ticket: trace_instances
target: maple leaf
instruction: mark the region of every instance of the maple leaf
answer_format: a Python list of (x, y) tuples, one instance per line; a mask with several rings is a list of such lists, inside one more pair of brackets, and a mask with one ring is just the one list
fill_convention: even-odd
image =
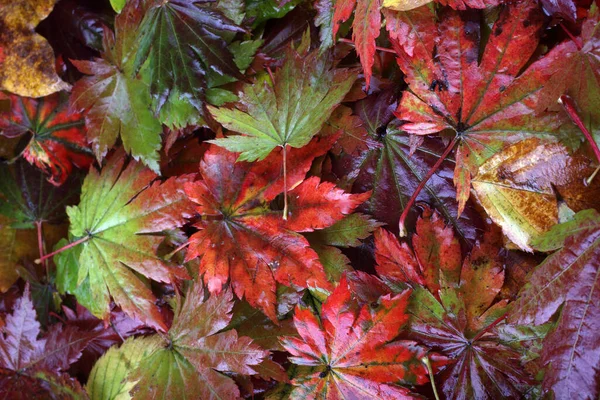
[(297, 148), (305, 146), (319, 131), (322, 126), (350, 89), (355, 79), (355, 74), (351, 69), (333, 68), (329, 55), (319, 57), (317, 51), (307, 54), (300, 54), (292, 49), (288, 49), (283, 67), (276, 71), (272, 85), (265, 81), (254, 84), (246, 84), (235, 109), (208, 107), (214, 118), (226, 128), (242, 134), (209, 141), (231, 151), (240, 153), (238, 161), (252, 161), (265, 159), (277, 146)]
[(154, 0), (149, 2), (143, 19), (140, 26), (137, 40), (139, 44), (134, 63), (134, 71), (139, 71), (145, 61), (149, 59), (149, 67), (151, 78), (150, 92), (158, 99), (157, 109), (159, 111), (175, 90), (180, 99), (185, 99), (202, 113), (206, 86), (205, 77), (210, 70), (222, 75), (226, 74), (241, 79), (242, 77), (222, 36), (229, 32), (243, 32), (244, 30), (227, 18), (221, 12), (209, 6), (212, 0)]
[(58, 0), (34, 0), (26, 2), (14, 2), (10, 0), (1, 0), (0, 5), (0, 25), (2, 29), (0, 36), (0, 89), (9, 91), (21, 96), (36, 97), (42, 97), (62, 90), (69, 89), (70, 85), (61, 80), (56, 73), (53, 50), (47, 41), (35, 32), (34, 27), (49, 15)]
[(153, 115), (150, 109), (152, 102), (148, 91), (146, 71), (142, 71), (142, 79), (133, 78), (133, 57), (135, 49), (134, 27), (137, 27), (141, 18), (141, 11), (137, 6), (137, 1), (131, 1), (115, 19), (115, 34), (105, 28), (103, 43), (104, 49), (103, 58), (96, 58), (91, 61), (71, 60), (81, 73), (91, 75), (78, 80), (73, 88), (70, 99), (72, 108), (79, 111), (87, 110), (85, 120), (88, 131), (87, 137), (98, 160), (102, 160), (110, 148), (114, 146), (118, 137), (122, 140), (124, 149), (136, 159), (140, 159), (153, 170), (158, 171), (158, 153), (161, 143), (162, 126)]
[(291, 200), (290, 217), (286, 222), (280, 218), (279, 211), (269, 209), (269, 203), (282, 192), (284, 187), (281, 155), (276, 151), (264, 160), (253, 164), (236, 162), (237, 155), (214, 146), (209, 149), (200, 165), (200, 173), (202, 180), (186, 184), (185, 189), (191, 200), (198, 204), (197, 211), (203, 219), (194, 225), (199, 231), (191, 236), (189, 250), (186, 256), (188, 261), (201, 255), (200, 270), (211, 293), (219, 293), (230, 278), (235, 295), (240, 298), (244, 297), (252, 306), (260, 308), (266, 315), (275, 320), (276, 282), (292, 287), (303, 288), (314, 286), (328, 289), (330, 285), (326, 278), (316, 253), (310, 248), (307, 240), (297, 232), (307, 232), (327, 227), (351, 212), (368, 197), (370, 193), (350, 195), (314, 177), (302, 182), (313, 159), (327, 151), (331, 144), (330, 140), (315, 141), (300, 149), (292, 149), (287, 160), (292, 167), (287, 177), (292, 187), (299, 185), (289, 193)]
[[(369, 130), (366, 143), (367, 150), (356, 154), (344, 154), (334, 162), (334, 173), (346, 182), (351, 183), (353, 192), (373, 191), (372, 197), (359, 209), (391, 227), (397, 226), (398, 220), (408, 200), (442, 153), (443, 145), (440, 140), (428, 138), (414, 154), (410, 155), (411, 143), (408, 135), (391, 126), (386, 128), (384, 123), (372, 121), (372, 126)], [(477, 228), (480, 224), (478, 214), (470, 207), (459, 217), (457, 213), (456, 193), (452, 181), (453, 159), (447, 158), (435, 175), (433, 175), (417, 198), (418, 201), (426, 202), (437, 208), (452, 225), (461, 238), (471, 247), (481, 234)], [(411, 226), (417, 215), (416, 210), (411, 212), (409, 221)]]
[(507, 299), (494, 302), (504, 283), (504, 271), (494, 246), (485, 241), (474, 248), (473, 252), (461, 263), (460, 246), (451, 229), (445, 225), (439, 215), (426, 208), (423, 216), (417, 223), (416, 233), (413, 237), (413, 251), (404, 243), (399, 243), (395, 237), (381, 229), (375, 233), (377, 273), (393, 287), (414, 287), (409, 310), (411, 316), (410, 330), (412, 337), (448, 357), (448, 365), (438, 374), (442, 390), (447, 398), (518, 398), (533, 382), (520, 364), (520, 352), (512, 348), (515, 343), (504, 343), (496, 327), (504, 318), (507, 311)]
[(388, 294), (379, 298), (377, 303), (360, 307), (353, 302), (347, 279), (343, 277), (339, 285), (323, 304), (320, 318), (307, 309), (298, 306), (295, 311), (294, 323), (300, 337), (284, 337), (280, 340), (284, 348), (293, 355), (289, 360), (296, 365), (314, 367), (304, 375), (296, 377), (292, 383), (295, 387), (291, 394), (292, 398), (330, 399), (345, 398), (374, 398), (393, 399), (410, 397), (409, 390), (397, 384), (413, 385), (427, 382), (427, 371), (421, 360), (427, 352), (412, 341), (393, 341), (408, 321), (409, 315), (405, 313), (411, 290), (393, 296)]
[(600, 392), (598, 387), (600, 364), (600, 340), (597, 323), (600, 319), (600, 284), (598, 264), (600, 257), (600, 215), (595, 210), (588, 210), (575, 215), (573, 221), (555, 226), (539, 241), (544, 244), (544, 250), (559, 249), (535, 269), (521, 290), (511, 312), (511, 319), (517, 323), (538, 325), (548, 322), (559, 311), (557, 327), (544, 339), (540, 362), (547, 368), (541, 387), (547, 392), (552, 391), (555, 398), (571, 398), (575, 397), (596, 398)]
[(492, 29), (483, 54), (479, 54), (480, 44), (480, 20), (472, 20), (448, 9), (441, 22), (431, 29), (435, 16), (433, 12), (403, 13), (400, 17), (413, 38), (402, 42), (393, 41), (398, 57), (397, 61), (406, 76), (410, 91), (404, 92), (396, 114), (398, 118), (406, 122), (401, 129), (415, 135), (428, 135), (448, 129), (456, 133), (451, 145), (458, 143), (454, 178), (460, 215), (469, 197), (472, 177), (483, 162), (505, 146), (530, 137), (553, 138), (563, 121), (562, 116), (553, 112), (534, 116), (540, 90), (552, 75), (545, 67), (550, 61), (545, 58), (533, 63), (519, 75), (520, 71), (526, 66), (538, 43), (538, 33), (543, 27), (543, 17), (535, 2), (521, 2), (504, 7)]
[[(52, 383), (63, 380), (62, 385), (65, 390), (81, 391), (79, 385), (61, 376), (61, 372), (65, 370), (80, 357), (82, 351), (89, 342), (90, 335), (73, 327), (64, 328), (60, 325), (53, 325), (43, 338), (37, 338), (40, 334), (40, 325), (36, 318), (36, 313), (32, 302), (28, 285), (26, 285), (22, 297), (16, 301), (13, 311), (6, 319), (6, 323), (0, 332), (0, 394), (5, 398), (25, 398), (36, 395), (46, 399), (55, 389)], [(24, 379), (28, 384), (22, 385)]]
[(172, 282), (177, 278), (188, 277), (185, 271), (162, 260), (155, 254), (162, 237), (148, 234), (175, 228), (184, 224), (186, 217), (192, 217), (193, 207), (183, 192), (183, 185), (192, 179), (191, 175), (171, 178), (162, 183), (154, 181), (158, 175), (138, 162), (132, 161), (125, 165), (125, 155), (122, 150), (113, 155), (100, 173), (93, 168), (84, 181), (80, 205), (66, 208), (70, 221), (70, 236), (73, 240), (64, 252), (57, 254), (57, 285), (60, 291), (75, 294), (79, 302), (101, 319), (109, 316), (109, 294), (126, 313), (137, 317), (149, 325), (162, 330), (166, 328), (151, 291), (133, 272), (161, 282)]
[(68, 113), (66, 101), (57, 94), (37, 100), (10, 95), (11, 110), (0, 113), (0, 129), (3, 135), (10, 138), (28, 134), (32, 135), (23, 153), (25, 159), (47, 173), (52, 184), (57, 185), (63, 184), (71, 173), (74, 166), (81, 169), (87, 169), (93, 160), (92, 153), (87, 144), (84, 127), (85, 122), (79, 113)]
[[(169, 397), (211, 399), (238, 398), (240, 393), (234, 381), (224, 373), (235, 373), (245, 375), (257, 374), (254, 368), (269, 354), (246, 337), (238, 337), (236, 330), (220, 331), (229, 324), (234, 301), (232, 292), (227, 290), (218, 295), (211, 295), (206, 301), (203, 283), (195, 283), (188, 291), (184, 301), (177, 297), (175, 302), (173, 323), (165, 337), (158, 335), (128, 340), (118, 351), (109, 353), (100, 360), (91, 375), (93, 379), (88, 383), (93, 399), (97, 389), (103, 391), (106, 386), (119, 388), (121, 393), (129, 391), (135, 399), (152, 399)], [(103, 370), (113, 371), (111, 386), (99, 372)], [(118, 363), (126, 361), (126, 365), (119, 367)]]

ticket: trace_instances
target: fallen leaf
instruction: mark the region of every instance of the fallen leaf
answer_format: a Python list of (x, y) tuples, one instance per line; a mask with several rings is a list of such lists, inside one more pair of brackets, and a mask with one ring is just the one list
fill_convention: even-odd
[(429, 135), (446, 129), (454, 131), (457, 143), (454, 182), (457, 188), (458, 210), (460, 216), (470, 195), (471, 179), (486, 160), (507, 145), (532, 137), (549, 140), (558, 136), (558, 129), (565, 120), (562, 115), (554, 113), (535, 115), (540, 90), (553, 74), (545, 68), (551, 59), (543, 58), (533, 63), (522, 72), (537, 46), (539, 33), (543, 26), (543, 19), (534, 2), (521, 2), (505, 6), (491, 30), (489, 39), (480, 55), (480, 20), (448, 10), (436, 29), (427, 29), (435, 16), (432, 12), (425, 16), (408, 12), (401, 15), (399, 25), (408, 25), (419, 40), (393, 41), (398, 56), (398, 64), (405, 74), (411, 91), (404, 92), (396, 116), (404, 122), (402, 129), (413, 135)]
[(346, 277), (342, 279), (339, 285), (323, 304), (320, 318), (309, 310), (297, 307), (295, 311), (294, 322), (300, 337), (282, 337), (281, 342), (285, 349), (292, 354), (290, 361), (297, 365), (314, 367), (293, 379), (292, 384), (294, 388), (289, 397), (294, 398), (323, 399), (354, 398), (376, 398), (387, 399), (410, 398), (410, 391), (398, 384), (413, 385), (427, 383), (427, 371), (420, 359), (426, 355), (425, 349), (410, 341), (394, 341), (407, 322), (409, 317), (406, 313), (410, 290), (399, 294), (382, 296), (374, 305), (367, 304), (361, 307), (353, 302)]
[[(313, 159), (322, 154), (331, 146), (331, 141), (315, 141), (300, 149), (292, 149), (287, 160), (290, 166), (287, 178), (290, 187), (298, 186), (287, 193), (291, 199), (290, 218), (286, 221), (281, 218), (281, 211), (271, 209), (268, 204), (283, 191), (282, 156), (276, 151), (261, 162), (256, 163), (236, 162), (237, 155), (214, 146), (208, 151), (200, 165), (201, 180), (186, 184), (185, 189), (189, 198), (197, 204), (197, 211), (203, 219), (194, 225), (199, 231), (191, 236), (186, 261), (201, 256), (200, 270), (211, 293), (219, 293), (230, 279), (235, 294), (261, 310), (275, 321), (276, 283), (296, 288), (317, 287), (328, 289), (330, 286), (317, 255), (304, 237), (296, 232), (306, 232), (327, 227), (338, 221), (360, 204), (368, 195), (349, 195), (327, 183), (320, 183), (317, 178), (311, 178), (301, 183)], [(316, 190), (313, 195), (309, 188)]]
[(135, 273), (160, 282), (172, 282), (179, 278), (187, 278), (187, 273), (182, 268), (162, 260), (155, 254), (162, 237), (149, 234), (179, 227), (185, 223), (185, 217), (192, 217), (193, 207), (183, 192), (183, 184), (192, 180), (191, 174), (169, 179), (162, 183), (154, 181), (158, 176), (139, 162), (131, 161), (127, 164), (123, 150), (113, 155), (100, 173), (92, 168), (84, 181), (79, 205), (66, 208), (70, 221), (70, 232), (71, 243), (80, 243), (56, 256), (57, 270), (57, 286), (60, 291), (75, 294), (79, 302), (87, 308), (96, 316), (103, 319), (109, 316), (110, 296), (127, 313), (158, 329), (166, 330), (166, 326), (155, 302), (155, 297), (147, 286)]
[(600, 392), (598, 384), (600, 365), (600, 324), (600, 284), (598, 262), (600, 258), (600, 214), (590, 210), (584, 220), (584, 213), (577, 214), (575, 220), (582, 222), (574, 229), (571, 223), (559, 224), (549, 232), (547, 238), (561, 248), (549, 257), (533, 271), (514, 304), (511, 319), (519, 324), (540, 325), (551, 320), (555, 314), (559, 313), (557, 326), (544, 340), (540, 363), (547, 367), (541, 387), (547, 392), (552, 392), (555, 398), (571, 398), (575, 397), (596, 398)]
[(48, 16), (58, 0), (39, 0), (23, 1), (1, 0), (0, 5), (0, 25), (2, 29), (0, 33), (0, 89), (9, 91), (21, 96), (34, 97), (43, 97), (62, 90), (68, 90), (71, 86), (60, 79), (55, 70), (55, 63), (53, 50), (47, 41), (34, 30), (38, 23)]
[(50, 182), (58, 186), (63, 184), (72, 172), (73, 168), (86, 169), (90, 166), (93, 160), (92, 153), (87, 144), (83, 117), (78, 113), (69, 113), (66, 101), (57, 94), (37, 100), (11, 95), (9, 98), (11, 105), (10, 111), (0, 113), (0, 129), (5, 136), (14, 137), (30, 134), (32, 135), (23, 153), (24, 158), (48, 174)]
[(316, 51), (309, 54), (300, 54), (292, 49), (287, 49), (285, 65), (274, 73), (274, 81), (270, 84), (266, 81), (245, 85), (235, 109), (208, 107), (214, 118), (226, 128), (243, 135), (231, 135), (221, 139), (215, 139), (210, 142), (234, 152), (241, 152), (237, 161), (250, 161), (261, 160), (268, 156), (276, 147), (288, 145), (293, 148), (304, 147), (317, 133), (350, 89), (355, 79), (355, 73), (351, 70), (333, 67), (330, 57), (322, 56)]

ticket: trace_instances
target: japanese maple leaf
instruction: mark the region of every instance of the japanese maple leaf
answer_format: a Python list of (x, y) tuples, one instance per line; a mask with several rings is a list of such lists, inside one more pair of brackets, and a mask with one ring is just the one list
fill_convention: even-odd
[(158, 175), (138, 162), (132, 161), (126, 164), (124, 151), (118, 151), (110, 159), (100, 173), (93, 168), (84, 181), (79, 205), (66, 208), (70, 221), (69, 233), (73, 241), (67, 246), (67, 250), (57, 255), (57, 285), (60, 290), (75, 294), (79, 302), (99, 318), (109, 317), (111, 294), (117, 304), (127, 313), (158, 329), (167, 330), (155, 302), (155, 298), (150, 289), (135, 273), (160, 282), (172, 282), (177, 278), (186, 278), (187, 274), (183, 269), (165, 262), (155, 254), (162, 237), (150, 233), (157, 233), (183, 225), (186, 217), (191, 217), (194, 208), (183, 192), (183, 185), (192, 179), (191, 175), (170, 178), (162, 183), (154, 181)]
[(70, 85), (60, 79), (56, 72), (53, 49), (48, 42), (34, 30), (37, 24), (48, 16), (54, 7), (58, 0), (33, 0), (25, 2), (16, 2), (9, 0), (0, 0), (0, 25), (2, 29), (0, 33), (0, 90), (7, 90), (22, 96), (35, 97), (42, 97), (66, 89), (70, 89)]
[(495, 326), (504, 318), (507, 311), (507, 300), (494, 301), (504, 282), (504, 272), (501, 261), (496, 257), (498, 250), (484, 241), (461, 264), (460, 246), (451, 229), (446, 226), (438, 214), (425, 209), (424, 215), (417, 223), (417, 229), (412, 241), (414, 252), (404, 243), (399, 243), (393, 235), (381, 229), (375, 233), (375, 254), (378, 274), (392, 286), (412, 286), (414, 291), (409, 311), (412, 315), (410, 326), (411, 336), (449, 358), (449, 364), (439, 373), (438, 380), (447, 399), (466, 398), (518, 398), (533, 382), (520, 364), (520, 353), (503, 342)]
[(136, 160), (140, 159), (153, 170), (158, 171), (158, 151), (161, 145), (162, 126), (154, 116), (150, 109), (152, 103), (146, 82), (147, 77), (143, 72), (141, 79), (134, 77), (135, 30), (141, 19), (141, 9), (135, 0), (129, 2), (123, 11), (115, 19), (115, 33), (105, 28), (103, 41), (104, 51), (101, 58), (96, 58), (90, 61), (72, 60), (73, 64), (84, 74), (89, 75), (77, 81), (72, 91), (70, 101), (73, 109), (79, 111), (86, 110), (86, 126), (88, 130), (87, 137), (98, 160), (102, 160), (110, 148), (114, 146), (119, 136), (122, 140), (124, 149), (133, 155)]
[[(444, 144), (440, 138), (428, 138), (411, 154), (411, 137), (391, 123), (396, 105), (396, 98), (387, 90), (367, 96), (355, 104), (356, 111), (367, 131), (353, 140), (361, 144), (363, 149), (354, 153), (343, 153), (334, 159), (333, 170), (336, 176), (351, 185), (353, 192), (374, 191), (370, 199), (361, 206), (360, 210), (387, 224), (392, 229), (396, 229), (398, 220), (411, 196), (443, 152)], [(439, 210), (461, 238), (468, 246), (472, 246), (480, 236), (480, 216), (470, 205), (459, 217), (457, 212), (456, 193), (452, 180), (452, 172), (456, 164), (452, 157), (448, 157), (426, 184), (416, 199), (427, 203)], [(417, 210), (413, 209), (409, 215), (409, 226), (413, 227), (418, 215)], [(344, 143), (345, 130), (339, 142)]]
[(226, 42), (221, 36), (227, 33), (245, 31), (232, 21), (224, 16), (220, 11), (210, 6), (213, 0), (150, 0), (148, 4), (145, 14), (140, 26), (134, 28), (140, 30), (137, 39), (139, 46), (135, 57), (134, 70), (139, 71), (145, 61), (149, 59), (150, 81), (150, 91), (158, 100), (158, 112), (175, 91), (181, 99), (185, 99), (202, 113), (206, 87), (206, 76), (210, 70), (219, 74), (242, 78)]
[(291, 398), (323, 399), (360, 398), (399, 399), (412, 397), (408, 389), (397, 384), (413, 385), (427, 382), (427, 370), (421, 360), (426, 354), (425, 349), (410, 341), (394, 341), (408, 321), (409, 316), (406, 312), (411, 291), (407, 290), (399, 294), (382, 296), (376, 303), (358, 306), (352, 298), (347, 279), (343, 277), (339, 285), (323, 304), (320, 317), (299, 306), (295, 309), (294, 323), (300, 337), (284, 337), (280, 340), (284, 348), (293, 355), (289, 360), (296, 365), (314, 367), (294, 379), (292, 383), (295, 387), (291, 394)]
[(45, 336), (39, 338), (40, 334), (40, 325), (36, 318), (36, 314), (27, 284), (22, 297), (16, 301), (12, 314), (7, 316), (5, 325), (0, 331), (0, 397), (14, 399), (19, 398), (47, 398), (54, 393), (58, 394), (62, 391), (83, 394), (81, 388), (74, 380), (62, 376), (62, 372), (69, 368), (69, 365), (78, 360), (82, 351), (89, 342), (91, 335), (72, 326), (64, 328), (60, 325), (52, 325)]
[(47, 173), (49, 177), (49, 181), (55, 185), (62, 185), (73, 170), (73, 166), (84, 169), (89, 167), (93, 160), (92, 153), (87, 144), (84, 123), (81, 114), (68, 112), (67, 105), (58, 93), (38, 100), (12, 95), (8, 98), (11, 106), (10, 110), (0, 113), (0, 130), (2, 135), (11, 138), (31, 133), (31, 138), (24, 151), (23, 155), (28, 161)]
[[(333, 7), (333, 17), (325, 16), (332, 11), (319, 1), (317, 25), (323, 25), (322, 29), (331, 29), (334, 40), (341, 24), (348, 20), (354, 11), (352, 38), (363, 68), (367, 88), (369, 87), (376, 48), (376, 40), (380, 34), (382, 22), (381, 11), (382, 7), (392, 10), (401, 11), (410, 10), (432, 1), (422, 0), (335, 0)], [(463, 10), (467, 8), (484, 8), (498, 4), (501, 0), (437, 0), (444, 5), (448, 5), (453, 8)], [(394, 19), (394, 12), (386, 11), (385, 16)], [(394, 36), (394, 32), (390, 32), (390, 36)]]
[(551, 59), (543, 58), (519, 73), (527, 64), (537, 46), (538, 34), (543, 27), (543, 16), (536, 2), (523, 1), (508, 5), (503, 8), (492, 29), (484, 51), (480, 55), (480, 22), (450, 10), (444, 14), (441, 22), (432, 27), (435, 16), (433, 12), (406, 12), (400, 17), (404, 22), (398, 24), (411, 32), (412, 40), (394, 41), (400, 68), (405, 72), (409, 90), (404, 93), (396, 113), (397, 117), (406, 122), (401, 129), (415, 135), (427, 135), (446, 130), (454, 131), (455, 136), (451, 146), (458, 142), (454, 180), (460, 214), (469, 198), (471, 178), (483, 162), (506, 145), (534, 136), (542, 138), (556, 137), (558, 127), (562, 124), (562, 117), (553, 113), (534, 115), (539, 93), (552, 74), (546, 67)]
[(249, 161), (261, 160), (267, 157), (277, 146), (297, 148), (304, 146), (319, 132), (322, 126), (350, 89), (355, 79), (355, 73), (350, 69), (334, 68), (329, 56), (319, 56), (318, 50), (308, 54), (300, 54), (292, 49), (288, 49), (283, 67), (275, 72), (273, 86), (265, 81), (253, 84), (246, 84), (235, 109), (209, 107), (209, 111), (218, 122), (228, 129), (242, 134), (210, 141), (231, 151), (240, 153), (238, 160)]
[(307, 240), (296, 232), (307, 232), (328, 227), (351, 212), (371, 194), (350, 195), (315, 177), (302, 181), (313, 159), (327, 151), (331, 144), (331, 138), (328, 144), (325, 140), (315, 141), (300, 149), (291, 149), (287, 162), (293, 167), (287, 176), (292, 187), (297, 186), (289, 194), (291, 200), (289, 217), (287, 221), (281, 219), (280, 212), (269, 208), (269, 203), (283, 191), (282, 160), (278, 150), (259, 163), (235, 162), (238, 155), (215, 146), (209, 149), (200, 165), (201, 180), (185, 184), (185, 190), (190, 199), (197, 204), (197, 211), (202, 219), (194, 225), (199, 231), (191, 236), (186, 261), (201, 256), (200, 270), (211, 293), (219, 293), (229, 279), (236, 295), (240, 298), (244, 297), (252, 306), (260, 308), (266, 315), (275, 320), (276, 282), (295, 288), (317, 287), (330, 288), (317, 254), (310, 248)]
[[(121, 359), (131, 358), (127, 368), (116, 369), (115, 360), (108, 358), (101, 358), (94, 369), (112, 371), (109, 379), (103, 374), (92, 371), (88, 386), (93, 398), (96, 393), (103, 393), (115, 385), (127, 383), (134, 399), (162, 399), (166, 398), (183, 399), (189, 398), (200, 399), (239, 399), (240, 392), (234, 380), (225, 374), (256, 375), (255, 369), (268, 354), (247, 337), (238, 335), (235, 330), (223, 330), (229, 324), (234, 301), (232, 292), (227, 290), (218, 295), (213, 294), (206, 300), (204, 285), (200, 282), (194, 284), (188, 291), (184, 301), (179, 296), (175, 302), (173, 323), (166, 335), (156, 335), (131, 339), (121, 348)], [(127, 353), (136, 347), (134, 355)]]
[(542, 384), (544, 391), (553, 392), (555, 398), (597, 398), (600, 393), (598, 383), (600, 378), (600, 338), (598, 321), (600, 321), (600, 284), (598, 262), (600, 258), (600, 216), (596, 210), (587, 210), (576, 214), (573, 220), (556, 226), (540, 239), (535, 247), (547, 251), (558, 249), (534, 270), (525, 286), (521, 290), (511, 312), (511, 319), (518, 323), (540, 325), (550, 320), (558, 312), (559, 316), (556, 328), (548, 335), (543, 343), (540, 362), (547, 367)]

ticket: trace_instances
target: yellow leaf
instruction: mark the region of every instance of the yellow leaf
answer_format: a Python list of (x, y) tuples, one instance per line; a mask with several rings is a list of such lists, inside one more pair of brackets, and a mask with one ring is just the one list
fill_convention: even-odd
[(433, 0), (384, 0), (382, 7), (387, 8), (397, 11), (406, 11), (414, 9), (429, 3)]
[(56, 73), (54, 54), (50, 44), (41, 36), (37, 34), (34, 30), (38, 23), (47, 17), (58, 0), (0, 0), (0, 73), (0, 88), (22, 96), (33, 97), (42, 97), (64, 89), (69, 89), (70, 85), (61, 80)]
[(530, 242), (548, 230), (558, 222), (558, 204), (552, 185), (559, 185), (572, 180), (573, 171), (573, 160), (564, 146), (557, 143), (543, 143), (538, 139), (532, 138), (517, 143), (508, 147), (496, 154), (482, 165), (472, 183), (476, 196), (492, 220), (502, 228), (505, 235), (520, 248), (526, 251), (531, 251)]

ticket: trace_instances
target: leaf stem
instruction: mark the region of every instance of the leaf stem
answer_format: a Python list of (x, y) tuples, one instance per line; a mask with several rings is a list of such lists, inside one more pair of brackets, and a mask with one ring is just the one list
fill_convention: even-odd
[(67, 250), (87, 241), (88, 240), (92, 237), (91, 235), (87, 235), (77, 240), (62, 247), (35, 260), (36, 265), (41, 263), (47, 259), (54, 256), (55, 255)]
[(600, 165), (599, 165), (589, 178), (586, 179), (586, 184), (589, 185), (591, 184), (593, 180), (600, 170)]
[[(39, 256), (41, 260), (44, 256), (44, 247), (43, 236), (42, 225), (42, 221), (35, 221), (35, 223), (37, 230), (37, 236), (39, 255)], [(49, 279), (47, 268), (47, 264), (45, 260), (44, 259), (43, 264), (43, 265), (46, 270), (47, 279), (48, 277)]]
[(433, 392), (436, 400), (440, 400), (436, 387), (434, 379), (434, 374), (431, 363), (427, 355), (420, 360), (425, 364), (427, 368)]
[(176, 249), (169, 253), (165, 256), (165, 260), (170, 260), (176, 253), (185, 248), (188, 246), (189, 246), (190, 242), (188, 241), (178, 247)]
[(561, 95), (558, 101), (564, 108), (567, 113), (571, 119), (575, 124), (582, 132), (588, 141), (599, 163), (600, 163), (600, 150), (598, 146), (593, 137), (583, 122), (577, 111), (576, 105), (574, 101), (570, 96), (566, 95)]
[(416, 199), (428, 181), (431, 177), (439, 168), (442, 163), (446, 158), (454, 147), (458, 141), (458, 135), (456, 135), (451, 142), (446, 148), (442, 154), (431, 169), (427, 173), (413, 193), (411, 197), (405, 206), (403, 211), (400, 217), (399, 224), (399, 236), (403, 237), (407, 236), (407, 232), (405, 226), (405, 221), (411, 208), (416, 200)]
[(287, 184), (287, 154), (286, 156), (287, 151), (286, 150), (287, 144), (284, 144), (282, 153), (283, 157), (283, 175), (284, 197), (284, 203), (283, 216), (283, 220), (287, 220), (288, 218), (288, 207)]
[(577, 38), (571, 33), (569, 29), (567, 29), (565, 25), (562, 23), (560, 23), (560, 25), (563, 30), (575, 44), (578, 50), (581, 51), (583, 47), (582, 46), (582, 45), (578, 38)]
[[(396, 51), (395, 51), (392, 49), (376, 46), (376, 50), (393, 54), (397, 54)], [(352, 40), (344, 38), (339, 38), (338, 41), (341, 42), (350, 44), (354, 46), (355, 46), (354, 42)]]

